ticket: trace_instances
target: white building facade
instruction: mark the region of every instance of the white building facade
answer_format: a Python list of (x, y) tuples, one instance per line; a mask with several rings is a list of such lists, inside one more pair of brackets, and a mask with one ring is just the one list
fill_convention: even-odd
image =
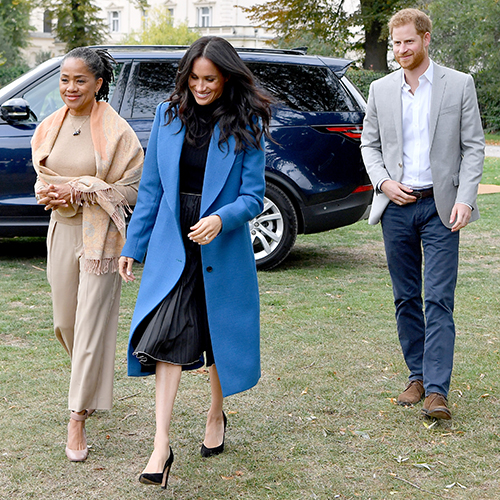
[[(195, 29), (202, 35), (216, 35), (226, 38), (236, 47), (263, 47), (273, 36), (269, 31), (252, 23), (245, 14), (240, 7), (247, 7), (267, 1), (265, 0), (148, 0), (148, 9), (142, 9), (134, 0), (95, 0), (94, 4), (101, 8), (102, 17), (106, 20), (109, 28), (108, 44), (120, 44), (128, 34), (141, 32), (148, 25), (148, 17), (154, 9), (163, 8), (167, 9), (173, 21), (174, 27), (184, 23), (190, 28)], [(64, 44), (58, 43), (54, 38), (52, 27), (57, 20), (51, 18), (50, 12), (37, 9), (32, 14), (31, 24), (37, 29), (32, 34), (31, 46), (25, 52), (30, 65), (35, 65), (39, 57), (49, 52), (54, 56), (63, 53), (65, 49)]]

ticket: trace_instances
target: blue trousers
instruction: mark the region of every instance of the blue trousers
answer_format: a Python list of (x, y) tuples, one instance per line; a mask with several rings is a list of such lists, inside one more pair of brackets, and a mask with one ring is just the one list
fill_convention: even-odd
[[(397, 330), (405, 361), (410, 371), (409, 380), (422, 379), (426, 393), (437, 392), (447, 396), (449, 389), (453, 364), (455, 329), (453, 318), (454, 296), (457, 278), (459, 249), (459, 232), (452, 233), (441, 221), (436, 210), (434, 198), (430, 197), (404, 206), (399, 206), (390, 202), (381, 219), (387, 260), (392, 282), (396, 312)], [(422, 263), (423, 265), (424, 301), (422, 301)]]

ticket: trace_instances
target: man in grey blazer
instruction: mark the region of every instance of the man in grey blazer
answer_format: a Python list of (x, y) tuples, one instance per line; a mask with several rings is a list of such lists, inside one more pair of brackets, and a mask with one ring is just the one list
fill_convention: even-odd
[[(361, 143), (363, 159), (376, 192), (369, 219), (370, 225), (381, 221), (388, 265), (393, 287), (398, 334), (405, 360), (410, 372), (408, 386), (398, 398), (398, 404), (413, 405), (425, 397), (422, 413), (429, 417), (451, 419), (447, 401), (453, 362), (455, 331), (453, 318), (454, 296), (458, 270), (459, 230), (480, 217), (476, 203), (478, 185), (481, 178), (484, 158), (484, 139), (472, 76), (436, 65), (428, 56), (432, 24), (428, 16), (417, 9), (405, 9), (393, 15), (389, 24), (395, 59), (402, 68), (371, 84)], [(424, 261), (423, 277), (425, 309), (422, 300), (422, 265)]]

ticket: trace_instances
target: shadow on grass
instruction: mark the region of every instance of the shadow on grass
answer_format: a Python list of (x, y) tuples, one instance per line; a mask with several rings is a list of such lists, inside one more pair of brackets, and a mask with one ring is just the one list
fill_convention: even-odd
[(283, 263), (268, 272), (290, 270), (303, 270), (332, 269), (341, 268), (345, 270), (353, 270), (368, 267), (386, 267), (385, 256), (383, 252), (364, 251), (364, 248), (327, 248), (323, 246), (303, 245), (296, 245)]
[(46, 239), (43, 237), (16, 237), (14, 238), (0, 238), (0, 260), (24, 259), (39, 258), (46, 258)]

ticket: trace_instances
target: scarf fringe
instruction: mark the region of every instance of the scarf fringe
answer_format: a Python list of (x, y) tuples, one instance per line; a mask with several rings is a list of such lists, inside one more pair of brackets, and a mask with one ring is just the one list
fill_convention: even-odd
[(83, 271), (89, 273), (99, 275), (110, 273), (115, 273), (119, 270), (118, 257), (113, 257), (100, 260), (83, 259)]
[(127, 213), (131, 215), (133, 211), (125, 198), (123, 198), (118, 202), (116, 202), (113, 196), (114, 191), (113, 188), (108, 188), (91, 192), (84, 192), (75, 188), (74, 186), (71, 186), (71, 202), (81, 206), (88, 207), (92, 205), (99, 204), (101, 207), (105, 204), (109, 204), (114, 205), (114, 211), (110, 214), (110, 217), (120, 231), (125, 228), (125, 220)]

